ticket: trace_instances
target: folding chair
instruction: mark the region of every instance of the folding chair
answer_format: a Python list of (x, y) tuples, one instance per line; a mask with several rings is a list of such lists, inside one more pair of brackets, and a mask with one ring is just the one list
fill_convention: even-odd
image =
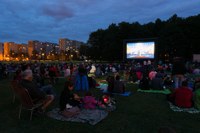
[(23, 109), (31, 111), (30, 118), (31, 121), (32, 119), (32, 115), (34, 110), (38, 108), (43, 104), (42, 102), (35, 104), (31, 98), (28, 91), (26, 91), (28, 90), (22, 87), (19, 86), (15, 88), (15, 91), (16, 93), (19, 97), (21, 103), (20, 105), (19, 114), (19, 118), (20, 120), (22, 109)]
[(18, 81), (16, 80), (12, 80), (10, 86), (12, 92), (13, 98), (12, 99), (12, 103), (14, 103), (16, 98), (15, 90), (17, 86), (18, 88)]

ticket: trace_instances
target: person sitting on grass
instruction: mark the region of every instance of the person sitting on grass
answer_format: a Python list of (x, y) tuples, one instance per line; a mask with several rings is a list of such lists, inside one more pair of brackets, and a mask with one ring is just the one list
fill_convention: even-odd
[(73, 91), (74, 87), (72, 82), (68, 81), (66, 81), (65, 84), (64, 89), (61, 93), (60, 98), (60, 112), (63, 116), (68, 117), (72, 117), (80, 113), (79, 104), (80, 106), (80, 98), (77, 94), (73, 93)]
[(66, 67), (64, 71), (64, 77), (66, 78), (70, 77), (70, 72), (71, 74), (69, 66), (66, 65)]
[(89, 77), (88, 75), (88, 81), (90, 90), (91, 88), (95, 88), (97, 83), (94, 76)]
[(89, 72), (90, 74), (94, 74), (96, 72), (96, 68), (94, 64), (93, 65), (92, 63), (91, 68)]
[(179, 107), (188, 108), (192, 107), (192, 100), (193, 94), (191, 90), (188, 86), (188, 82), (186, 80), (182, 82), (182, 86), (176, 89), (175, 90), (169, 97), (169, 100), (177, 106)]
[(143, 74), (142, 78), (139, 83), (139, 88), (143, 90), (149, 90), (150, 89), (149, 80), (148, 76), (145, 74)]
[(108, 82), (107, 92), (109, 93), (113, 93), (114, 85), (114, 80), (115, 82), (114, 76), (109, 76), (106, 78), (107, 84)]
[[(54, 99), (54, 95), (51, 93), (48, 94), (43, 91), (39, 88), (35, 82), (33, 82), (33, 76), (32, 71), (27, 69), (23, 73), (23, 79), (21, 81), (20, 85), (26, 89), (29, 93), (31, 98), (35, 103), (40, 102), (41, 102), (42, 100), (43, 104), (38, 110), (39, 113), (44, 113), (47, 107), (51, 104)], [(50, 91), (49, 88), (48, 91)]]
[(164, 85), (163, 78), (158, 72), (153, 79), (152, 79), (150, 83), (151, 89), (156, 90), (162, 90), (163, 88), (163, 83)]
[(148, 75), (150, 80), (152, 80), (154, 77), (155, 79), (155, 77), (157, 73), (154, 69), (148, 73), (150, 74)]
[(124, 93), (125, 91), (125, 86), (124, 82), (120, 80), (120, 76), (118, 75), (116, 75), (114, 83), (114, 87), (113, 92), (116, 93)]

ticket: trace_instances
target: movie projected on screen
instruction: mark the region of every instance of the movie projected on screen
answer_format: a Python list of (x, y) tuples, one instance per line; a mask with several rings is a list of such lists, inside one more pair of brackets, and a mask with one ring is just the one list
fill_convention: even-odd
[(127, 42), (126, 45), (126, 55), (127, 59), (154, 59), (154, 52), (155, 46), (155, 42), (151, 41), (149, 42)]

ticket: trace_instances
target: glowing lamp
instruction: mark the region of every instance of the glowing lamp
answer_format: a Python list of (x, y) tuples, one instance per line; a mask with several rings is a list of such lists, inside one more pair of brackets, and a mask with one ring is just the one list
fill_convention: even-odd
[(103, 99), (106, 104), (108, 101), (108, 100), (109, 99), (105, 98)]
[(103, 102), (107, 104), (110, 102), (109, 99), (110, 101), (109, 96), (104, 95), (103, 98)]

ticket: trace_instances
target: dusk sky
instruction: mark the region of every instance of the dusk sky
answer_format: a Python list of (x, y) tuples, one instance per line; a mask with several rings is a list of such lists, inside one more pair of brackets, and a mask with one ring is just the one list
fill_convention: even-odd
[(195, 15), (200, 14), (200, 0), (97, 0), (31, 0), (0, 0), (0, 42), (12, 41), (18, 43), (27, 43), (28, 40), (33, 40), (46, 41), (58, 43), (58, 38), (67, 38), (80, 41), (87, 42), (90, 33), (99, 29), (104, 29), (108, 27), (112, 22), (117, 24), (123, 21), (129, 22), (131, 23), (136, 21), (142, 24), (150, 22), (154, 22), (158, 18), (165, 20), (175, 14), (181, 17), (186, 17)]

